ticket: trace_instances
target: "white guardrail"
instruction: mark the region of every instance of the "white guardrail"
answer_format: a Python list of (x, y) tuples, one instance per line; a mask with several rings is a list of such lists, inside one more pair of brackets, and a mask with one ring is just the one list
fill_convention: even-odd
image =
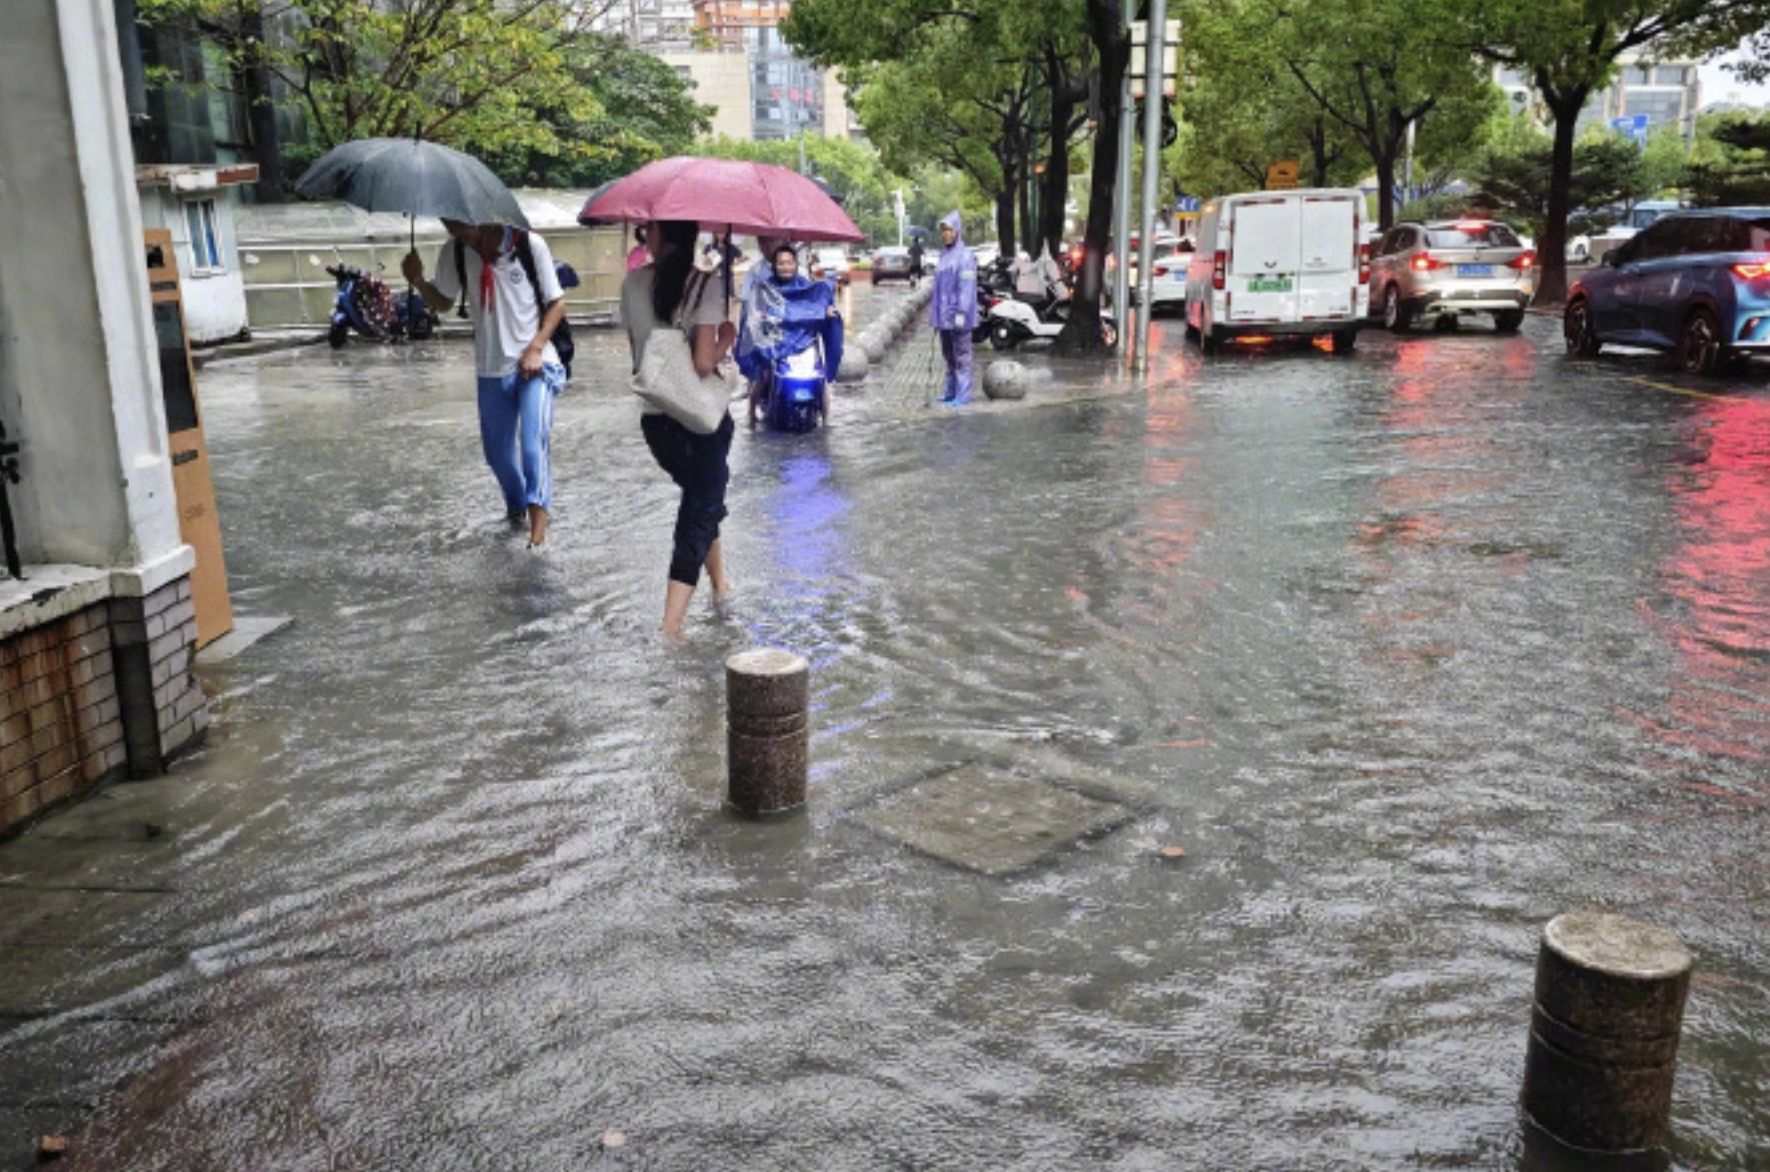
[[(359, 237), (347, 240), (241, 241), (238, 245), (250, 327), (254, 330), (322, 329), (329, 323), (336, 292), (336, 283), (325, 271), (325, 266), (341, 263), (380, 274), (397, 293), (404, 285), (399, 266), (411, 243), (407, 237), (366, 240)], [(569, 318), (585, 323), (613, 317), (618, 304), (620, 283), (625, 273), (625, 233), (618, 227), (554, 228), (543, 233), (556, 259), (570, 263), (580, 276), (580, 286), (566, 291)], [(428, 270), (445, 238), (421, 233), (416, 242)]]

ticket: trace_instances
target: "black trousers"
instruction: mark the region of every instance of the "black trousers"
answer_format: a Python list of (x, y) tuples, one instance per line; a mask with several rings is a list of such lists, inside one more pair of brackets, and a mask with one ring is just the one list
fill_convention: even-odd
[(648, 414), (641, 416), (642, 432), (655, 461), (683, 491), (674, 528), (674, 541), (669, 578), (695, 587), (711, 545), (719, 536), (720, 524), (727, 515), (725, 496), (729, 478), (728, 457), (735, 427), (729, 413), (714, 433), (700, 436), (665, 414)]

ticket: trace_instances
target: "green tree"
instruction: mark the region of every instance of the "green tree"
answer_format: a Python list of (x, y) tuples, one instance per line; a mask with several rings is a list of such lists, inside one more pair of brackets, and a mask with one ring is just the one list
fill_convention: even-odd
[(922, 227), (932, 233), (939, 219), (952, 211), (958, 211), (967, 225), (988, 223), (993, 213), (993, 201), (970, 178), (959, 171), (928, 165), (915, 172), (905, 188), (906, 214), (909, 224)]
[(1026, 165), (1024, 141), (1033, 93), (1030, 70), (1020, 65), (979, 66), (957, 47), (969, 41), (964, 29), (955, 27), (936, 37), (913, 58), (883, 63), (855, 71), (861, 83), (854, 93), (855, 110), (892, 170), (909, 172), (930, 161), (956, 170), (970, 179), (994, 204), (995, 235), (1005, 250), (1016, 246), (1016, 200)]
[(285, 85), (317, 147), (324, 148), (362, 137), (411, 135), (492, 156), (518, 150), (560, 155), (566, 145), (544, 111), (561, 111), (568, 126), (589, 120), (599, 112), (595, 95), (572, 76), (570, 48), (588, 33), (593, 9), (570, 0), (278, 0), (274, 7), (259, 0), (138, 0), (143, 22), (195, 22), (219, 49), (229, 70), (267, 72)]
[(802, 144), (809, 170), (834, 190), (850, 217), (871, 240), (895, 243), (897, 222), (890, 192), (905, 184), (887, 171), (877, 150), (870, 145), (839, 138), (809, 136), (802, 140), (747, 141), (722, 137), (697, 141), (691, 151), (697, 155), (769, 163), (797, 170)]
[(1470, 49), (1460, 15), (1462, 4), (1451, 0), (1256, 0), (1252, 10), (1282, 44), (1284, 67), (1324, 113), (1357, 143), (1375, 171), (1379, 223), (1385, 229), (1393, 223), (1399, 176), (1410, 124), (1452, 141), (1471, 136), (1491, 111), (1487, 82)]
[[(1365, 165), (1346, 133), (1291, 76), (1284, 62), (1289, 49), (1258, 4), (1238, 3), (1191, 4), (1184, 19), (1183, 70), (1193, 83), (1178, 97), (1183, 117), (1180, 139), (1170, 153), (1169, 173), (1186, 192), (1210, 196), (1264, 187), (1268, 166), (1281, 160), (1298, 159), (1311, 186), (1329, 186), (1357, 181)], [(1248, 100), (1256, 92), (1262, 100)]]
[(1642, 159), (1649, 195), (1670, 195), (1685, 185), (1688, 168), (1688, 149), (1682, 131), (1675, 126), (1665, 125), (1651, 131), (1642, 152)]
[(623, 38), (597, 35), (572, 46), (572, 78), (596, 99), (593, 114), (573, 122), (573, 106), (550, 101), (537, 112), (552, 129), (559, 149), (514, 148), (489, 156), (486, 161), (506, 182), (515, 185), (558, 187), (591, 187), (626, 174), (658, 158), (688, 153), (695, 140), (710, 130), (712, 108), (695, 102), (688, 82), (655, 56), (632, 48)]
[(1519, 71), (1528, 79), (1553, 120), (1548, 199), (1539, 251), (1543, 264), (1536, 297), (1539, 303), (1560, 303), (1566, 295), (1565, 246), (1574, 185), (1576, 120), (1593, 95), (1612, 79), (1620, 56), (1655, 45), (1671, 52), (1699, 53), (1730, 46), (1770, 25), (1770, 0), (1492, 0), (1468, 10), (1476, 43), (1486, 55)]
[[(920, 162), (935, 162), (962, 172), (997, 201), (997, 234), (1005, 249), (1016, 242), (1014, 204), (1028, 173), (1035, 138), (1046, 159), (1042, 224), (1028, 235), (1054, 235), (1061, 227), (1071, 136), (1094, 122), (1086, 261), (1062, 345), (1071, 352), (1099, 348), (1103, 261), (1110, 233), (1120, 111), (1119, 88), (1130, 53), (1121, 0), (797, 0), (784, 30), (791, 43), (824, 65), (845, 65), (859, 84), (855, 105), (891, 165), (903, 171)], [(1088, 117), (1079, 115), (1082, 79), (1089, 83)]]
[[(1550, 209), (1553, 174), (1553, 146), (1551, 142), (1525, 140), (1488, 153), (1477, 170), (1472, 205), (1493, 209), (1526, 223), (1539, 239), (1539, 255), (1548, 246), (1542, 242)], [(1652, 194), (1653, 188), (1640, 150), (1628, 138), (1601, 130), (1576, 142), (1568, 194), (1575, 207), (1594, 210), (1630, 203)], [(1606, 226), (1594, 220), (1575, 224), (1590, 231)]]
[(1693, 153), (1688, 179), (1693, 201), (1701, 206), (1770, 205), (1770, 115), (1728, 115), (1704, 117), (1699, 125), (1699, 147)]
[[(1040, 239), (1060, 245), (1073, 143), (1088, 121), (1092, 88), (1086, 44), (1074, 0), (1051, 4), (1026, 0), (986, 3), (981, 0), (798, 0), (783, 30), (797, 48), (825, 66), (843, 66), (854, 88), (857, 112), (893, 167), (908, 172), (929, 161), (959, 171), (995, 199), (996, 234), (1005, 247)], [(1039, 213), (1034, 223), (1032, 192), (1039, 189)]]

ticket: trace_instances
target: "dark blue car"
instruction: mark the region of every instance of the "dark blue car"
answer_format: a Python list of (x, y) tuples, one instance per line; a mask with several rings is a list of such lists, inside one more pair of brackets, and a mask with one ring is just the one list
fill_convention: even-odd
[(1564, 335), (1569, 355), (1591, 357), (1607, 342), (1673, 352), (1681, 370), (1709, 374), (1740, 361), (1755, 351), (1770, 351), (1770, 208), (1722, 208), (1682, 211), (1662, 217), (1621, 246), (1607, 253), (1600, 265), (1587, 272), (1570, 290), (1564, 316)]

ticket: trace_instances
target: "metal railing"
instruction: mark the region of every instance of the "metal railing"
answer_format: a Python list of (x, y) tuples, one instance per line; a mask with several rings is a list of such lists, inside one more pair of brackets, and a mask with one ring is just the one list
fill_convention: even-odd
[[(412, 244), (407, 238), (367, 240), (360, 238), (331, 241), (320, 240), (241, 242), (238, 247), (247, 304), (247, 319), (252, 330), (323, 329), (330, 321), (337, 286), (325, 266), (341, 263), (378, 274), (398, 291), (404, 284), (399, 265)], [(568, 315), (576, 322), (613, 316), (618, 304), (620, 283), (625, 274), (625, 234), (618, 228), (550, 229), (544, 236), (556, 260), (568, 262), (579, 272), (580, 286), (567, 292)], [(416, 247), (430, 269), (446, 237), (419, 236)]]

